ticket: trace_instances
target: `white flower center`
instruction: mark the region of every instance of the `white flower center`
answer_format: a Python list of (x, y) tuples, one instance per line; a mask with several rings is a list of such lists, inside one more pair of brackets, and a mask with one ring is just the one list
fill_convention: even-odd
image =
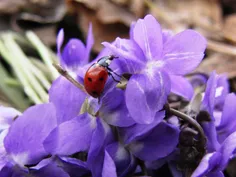
[(156, 71), (163, 67), (164, 66), (164, 62), (161, 60), (157, 60), (155, 61), (151, 61), (147, 63), (145, 70), (145, 72), (151, 76), (153, 76), (155, 72)]

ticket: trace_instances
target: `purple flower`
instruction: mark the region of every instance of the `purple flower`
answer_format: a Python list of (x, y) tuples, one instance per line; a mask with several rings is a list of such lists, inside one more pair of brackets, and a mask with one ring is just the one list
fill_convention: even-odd
[[(181, 76), (190, 72), (198, 66), (204, 55), (204, 51), (206, 47), (206, 40), (199, 34), (191, 30), (184, 31), (172, 37), (169, 33), (163, 33), (159, 24), (152, 15), (148, 15), (143, 19), (139, 19), (132, 27), (130, 32), (131, 36), (129, 40), (117, 38), (113, 45), (106, 42), (102, 43), (111, 50), (115, 55), (119, 56), (119, 63), (124, 72), (127, 72), (133, 74), (128, 82), (126, 90), (126, 101), (127, 107), (132, 117), (137, 123), (146, 124), (152, 123), (154, 120), (156, 112), (163, 108), (163, 106), (166, 102), (167, 97), (171, 90), (189, 99), (192, 96), (193, 92), (187, 80), (181, 78)], [(179, 85), (186, 86), (186, 89), (182, 89)]]
[(229, 161), (233, 156), (233, 154), (236, 149), (236, 131), (228, 136), (217, 150), (211, 153), (206, 154), (201, 161), (199, 165), (194, 172), (193, 171), (192, 177), (201, 177), (205, 176), (210, 177), (222, 177), (224, 176), (222, 172), (226, 167)]
[(44, 149), (43, 145), (43, 141), (47, 136), (52, 129), (57, 125), (56, 120), (56, 115), (54, 105), (50, 103), (48, 104), (44, 104), (31, 107), (25, 111), (22, 115), (17, 111), (11, 108), (1, 108), (2, 112), (0, 113), (9, 119), (16, 118), (16, 115), (21, 115), (13, 122), (11, 122), (10, 128), (3, 131), (0, 136), (1, 145), (0, 162), (1, 165), (0, 176), (23, 176), (21, 177), (31, 174), (35, 176), (53, 176), (52, 174), (61, 177), (69, 177), (67, 173), (57, 166), (52, 164), (47, 164), (47, 166), (33, 170), (25, 166), (28, 165), (34, 165), (44, 159), (48, 154)]
[[(228, 92), (228, 85), (226, 79), (224, 75), (218, 75), (214, 72), (212, 72), (207, 82), (206, 87), (206, 88), (201, 106), (201, 111), (205, 111), (208, 113), (210, 117), (210, 121), (206, 121), (202, 122), (202, 126), (204, 130), (208, 140), (207, 142), (208, 152), (212, 152), (219, 148), (219, 143), (217, 139), (218, 138), (217, 133), (216, 126), (219, 126), (220, 117), (219, 115), (217, 120), (216, 120), (214, 115), (215, 109), (216, 108), (222, 107), (222, 104), (224, 107), (224, 114), (228, 114), (228, 117), (226, 118), (225, 119), (226, 115), (222, 120), (222, 127), (226, 125), (226, 121), (228, 124), (232, 124), (226, 119), (230, 119), (228, 113), (233, 113), (228, 111), (232, 110), (227, 102), (225, 102), (233, 96), (226, 96)], [(225, 134), (221, 136), (220, 141), (220, 142), (224, 141), (221, 138), (224, 136), (225, 139), (229, 134), (225, 133)], [(224, 104), (228, 104), (226, 106), (225, 108)], [(229, 131), (231, 133), (233, 132), (231, 128), (231, 132)], [(234, 115), (232, 114), (231, 114), (232, 117)]]
[(17, 117), (18, 116), (22, 114), (17, 110), (13, 108), (8, 107), (0, 106), (0, 132), (4, 130), (9, 128), (12, 123), (15, 117), (16, 119)]
[(83, 69), (82, 65), (83, 66), (89, 63), (89, 60), (90, 52), (94, 43), (94, 40), (92, 32), (92, 24), (90, 24), (87, 38), (86, 45), (86, 46), (83, 44), (81, 40), (75, 39), (70, 39), (61, 53), (61, 47), (63, 43), (64, 39), (64, 33), (63, 29), (60, 30), (57, 37), (57, 51), (60, 61), (61, 65), (67, 69), (71, 71), (76, 72), (79, 70)]
[[(83, 83), (83, 77), (86, 71), (89, 66), (84, 66), (89, 63), (89, 56), (92, 46), (94, 42), (92, 31), (92, 25), (90, 24), (89, 30), (87, 38), (87, 45), (85, 46), (80, 40), (76, 39), (72, 39), (67, 43), (61, 54), (61, 47), (63, 43), (64, 39), (64, 31), (60, 30), (57, 37), (57, 51), (60, 61), (61, 65), (70, 72), (70, 73), (78, 82)], [(49, 91), (49, 100), (55, 105), (57, 116), (57, 120), (58, 124), (71, 119), (78, 115), (80, 111), (81, 106), (85, 100), (86, 94), (71, 83), (67, 80), (61, 76), (53, 82), (52, 86)]]
[[(64, 38), (64, 33), (61, 29), (57, 37), (57, 43), (58, 57), (59, 55), (61, 65), (81, 84), (83, 85), (83, 81), (85, 73), (90, 66), (97, 60), (101, 57), (110, 54), (108, 50), (104, 49), (100, 53), (91, 64), (89, 61), (89, 56), (92, 46), (94, 42), (92, 31), (92, 25), (90, 24), (89, 30), (87, 38), (86, 47), (80, 40), (76, 39), (72, 39), (67, 43), (61, 54), (61, 48)], [(71, 119), (79, 115), (82, 106), (84, 102), (87, 95), (84, 91), (82, 91), (75, 86), (63, 77), (60, 77), (54, 81), (49, 91), (49, 100), (55, 105), (57, 116), (57, 120), (58, 124)], [(116, 83), (111, 79), (109, 78), (105, 86), (103, 97), (104, 95), (109, 92), (109, 89), (113, 89)]]
[[(233, 122), (236, 113), (234, 107), (236, 103), (236, 97), (233, 93), (226, 95), (228, 92), (228, 84), (225, 75), (218, 75), (214, 72), (212, 72), (207, 82), (206, 89), (204, 95), (203, 101), (201, 106), (201, 110), (208, 112), (210, 117), (210, 121), (206, 121), (202, 123), (203, 128), (205, 133), (207, 137), (207, 147), (208, 153), (204, 156), (199, 165), (193, 173), (192, 176), (195, 177), (208, 176), (206, 177), (220, 176), (224, 176), (222, 172), (225, 168), (228, 162), (233, 156), (233, 154), (236, 149), (236, 143), (235, 139), (236, 135), (236, 127), (234, 121)], [(214, 113), (217, 108), (217, 117)], [(219, 114), (219, 108), (223, 111)]]
[(5, 107), (1, 106), (0, 109), (0, 170), (4, 167), (7, 161), (7, 153), (4, 146), (4, 139), (6, 136), (8, 132), (8, 130), (10, 126), (13, 122), (13, 121), (17, 116), (21, 115), (21, 113), (13, 108), (7, 107)]
[(29, 165), (37, 163), (43, 158), (49, 154), (44, 150), (43, 143), (44, 140), (51, 130), (56, 127), (56, 113), (53, 104), (49, 103), (50, 104), (44, 104), (31, 107), (28, 109), (12, 123), (8, 133), (4, 140), (4, 146), (6, 150), (7, 154), (9, 154), (9, 161), (22, 167), (25, 165)]
[(175, 149), (178, 142), (179, 131), (178, 127), (175, 126), (161, 121), (164, 117), (165, 112), (163, 110), (162, 112), (158, 112), (155, 117), (155, 121), (151, 124), (147, 125), (143, 124), (136, 124), (130, 127), (122, 128), (119, 129), (120, 137), (121, 135), (122, 140), (131, 152), (135, 156), (142, 160), (149, 161), (154, 161), (158, 159), (162, 158), (168, 155)]

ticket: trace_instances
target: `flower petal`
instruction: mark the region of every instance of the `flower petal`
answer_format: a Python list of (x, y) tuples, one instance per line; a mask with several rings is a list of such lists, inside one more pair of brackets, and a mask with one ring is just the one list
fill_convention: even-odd
[(162, 31), (163, 41), (164, 46), (165, 44), (170, 38), (174, 36), (174, 33), (170, 30), (164, 30)]
[(164, 157), (168, 155), (175, 150), (176, 147), (178, 143), (179, 129), (173, 125), (162, 122), (157, 126), (148, 134), (144, 137), (133, 142), (129, 144), (129, 148), (134, 155), (142, 160), (153, 161)]
[(49, 91), (49, 100), (55, 105), (57, 114), (58, 124), (71, 119), (75, 117), (79, 114), (81, 107), (84, 101), (86, 96), (84, 92), (83, 92), (71, 83), (66, 79), (61, 76), (53, 82), (52, 86)]
[(64, 31), (65, 30), (61, 29), (60, 30), (58, 33), (56, 41), (58, 42), (56, 42), (57, 44), (57, 54), (60, 60), (62, 60), (61, 55), (61, 47), (63, 43), (64, 39)]
[(102, 119), (98, 118), (97, 119), (97, 126), (93, 134), (90, 147), (88, 154), (87, 163), (89, 168), (90, 168), (93, 177), (99, 177), (101, 176), (104, 158), (104, 149), (107, 144), (109, 144), (114, 141), (114, 138), (111, 129)]
[(132, 118), (138, 123), (143, 124), (147, 124), (152, 123), (155, 117), (156, 112), (163, 108), (164, 104), (166, 103), (167, 97), (170, 91), (170, 83), (169, 76), (164, 72), (157, 71), (157, 72), (152, 75), (142, 74), (136, 74), (131, 77), (127, 85), (125, 94), (127, 107)]
[(7, 152), (15, 162), (21, 166), (25, 165), (38, 163), (42, 158), (49, 154), (44, 150), (43, 143), (44, 139), (45, 139), (52, 129), (56, 127), (56, 114), (54, 106), (51, 102), (47, 104), (38, 105), (31, 107), (24, 112), (22, 116), (18, 117), (13, 123), (9, 130), (9, 132), (5, 138), (4, 141), (5, 148)]
[(193, 173), (191, 177), (200, 177), (204, 176), (210, 171), (216, 167), (220, 160), (221, 156), (221, 154), (217, 152), (213, 152), (215, 153), (209, 153), (205, 155), (202, 159), (200, 163)]
[(210, 75), (210, 76), (207, 82), (205, 91), (204, 96), (201, 107), (201, 110), (206, 111), (208, 112), (211, 117), (212, 120), (214, 120), (213, 113), (215, 101), (215, 95), (217, 84), (217, 75), (215, 71), (213, 71)]
[(102, 172), (102, 177), (112, 177), (110, 176), (114, 177), (117, 177), (116, 171), (116, 167), (114, 162), (111, 157), (107, 151), (105, 151), (105, 155), (104, 160)]
[(0, 134), (0, 170), (7, 164), (9, 160), (8, 159), (8, 154), (6, 152), (4, 145), (4, 139), (6, 136), (8, 132), (8, 129), (3, 130)]
[(211, 121), (209, 122), (204, 122), (202, 123), (202, 127), (207, 138), (207, 151), (209, 152), (213, 152), (217, 150), (220, 146), (219, 141), (218, 143), (216, 128), (214, 122), (215, 121)]
[(171, 75), (170, 74), (171, 84), (171, 92), (172, 92), (183, 97), (188, 100), (191, 100), (192, 96), (193, 96), (194, 92), (193, 88), (189, 81), (185, 78), (181, 76)]
[(65, 157), (60, 157), (59, 159), (58, 157), (58, 162), (57, 162), (65, 172), (66, 171), (70, 176), (75, 177), (80, 177), (85, 176), (85, 175), (90, 173), (90, 172), (87, 168), (86, 162), (81, 161), (75, 158)]
[(229, 84), (228, 79), (226, 74), (221, 74), (218, 76), (217, 85), (215, 99), (215, 105), (217, 108), (222, 110), (222, 108), (223, 108), (226, 96), (229, 94)]
[(207, 174), (207, 177), (225, 177), (225, 176), (222, 171), (218, 171), (216, 172), (211, 172)]
[(135, 139), (139, 139), (144, 136), (148, 133), (162, 121), (165, 116), (165, 111), (161, 111), (156, 113), (154, 121), (150, 124), (146, 125), (147, 124), (136, 124), (132, 126), (123, 128), (119, 128), (119, 133), (124, 142), (124, 144), (129, 144), (131, 142), (137, 140)]
[(54, 155), (69, 155), (73, 154), (77, 152), (84, 151), (88, 150), (90, 145), (93, 132), (96, 127), (96, 119), (88, 114), (86, 113), (67, 121), (62, 123), (51, 132), (45, 140), (43, 144), (46, 151)]
[(222, 154), (222, 158), (219, 163), (219, 170), (224, 170), (226, 167), (229, 161), (233, 156), (234, 152), (236, 149), (236, 132), (233, 133), (226, 138), (224, 142), (223, 142), (221, 146), (220, 151)]
[(28, 175), (28, 170), (23, 169), (16, 165), (14, 167), (13, 165), (9, 163), (10, 164), (8, 164), (5, 166), (4, 167), (0, 172), (0, 176), (3, 177), (26, 177), (24, 176)]
[(183, 75), (188, 73), (194, 70), (199, 64), (203, 58), (204, 56), (204, 52), (206, 48), (206, 39), (198, 33), (192, 30), (186, 30), (180, 33), (179, 33), (171, 38), (165, 43), (163, 51), (163, 56), (166, 63), (165, 64), (165, 69), (169, 72), (178, 75)]
[(118, 38), (116, 38), (115, 42), (111, 44), (106, 42), (103, 42), (102, 44), (111, 51), (114, 55), (120, 57), (115, 61), (114, 62), (119, 66), (120, 66), (121, 73), (133, 73), (141, 71), (145, 66), (145, 64), (143, 60), (145, 58), (142, 52), (142, 51), (137, 44), (130, 40)]
[(13, 108), (8, 107), (0, 106), (0, 132), (5, 129), (9, 128), (13, 121), (13, 119), (20, 115), (22, 115), (20, 114), (22, 113), (17, 110)]
[(99, 111), (99, 116), (105, 120), (108, 124), (120, 127), (125, 127), (133, 125), (135, 123), (134, 121), (129, 114), (125, 102), (124, 95), (124, 91), (119, 89), (115, 88), (104, 97), (103, 96), (102, 102), (102, 106)]
[(157, 59), (161, 58), (163, 46), (162, 36), (162, 32), (161, 27), (160, 25), (152, 15), (146, 15), (144, 19), (140, 19), (137, 21), (133, 30), (133, 37), (135, 42), (140, 46), (143, 51), (145, 55), (148, 60), (155, 59), (153, 58)]
[(116, 168), (117, 175), (120, 176), (126, 176), (131, 173), (131, 172), (135, 170), (136, 164), (136, 162), (134, 158), (128, 150), (122, 145), (117, 142), (114, 142), (106, 147), (106, 152), (108, 152), (110, 156), (113, 160), (115, 164)]
[(54, 163), (51, 163), (47, 165), (38, 170), (32, 172), (29, 174), (35, 177), (40, 177), (44, 176), (49, 177), (70, 177), (68, 173), (66, 173), (61, 167)]
[(221, 142), (233, 132), (236, 131), (236, 122), (234, 121), (236, 113), (235, 104), (236, 106), (236, 95), (233, 93), (229, 94), (226, 97), (223, 109), (222, 115), (221, 117), (219, 126), (217, 128), (218, 133), (219, 131), (220, 140)]
[(80, 40), (76, 39), (70, 39), (70, 40), (66, 45), (62, 53), (62, 59), (61, 63), (64, 67), (68, 68), (73, 71), (76, 71), (78, 67), (87, 63), (88, 61), (89, 60), (85, 58), (86, 56), (86, 49), (84, 44)]

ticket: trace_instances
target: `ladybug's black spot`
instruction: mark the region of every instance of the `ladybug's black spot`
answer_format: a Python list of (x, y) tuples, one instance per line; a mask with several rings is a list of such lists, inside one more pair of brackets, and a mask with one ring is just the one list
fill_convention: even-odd
[(105, 79), (102, 77), (98, 79), (101, 81), (103, 81)]
[(88, 77), (88, 81), (92, 82), (92, 78)]
[(92, 93), (94, 96), (98, 96), (98, 93), (96, 91), (92, 91)]

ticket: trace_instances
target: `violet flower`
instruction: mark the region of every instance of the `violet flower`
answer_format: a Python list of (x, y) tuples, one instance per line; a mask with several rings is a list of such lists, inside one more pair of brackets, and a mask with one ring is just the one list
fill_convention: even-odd
[[(148, 125), (136, 124), (130, 127), (124, 128), (120, 128), (119, 131), (123, 142), (134, 156), (144, 161), (154, 161), (162, 158), (167, 156), (174, 151), (178, 143), (179, 129), (175, 126), (161, 121), (160, 117), (158, 121), (154, 121), (153, 123)], [(164, 111), (157, 113), (161, 117), (163, 117)]]
[[(114, 45), (104, 42), (103, 44), (111, 50), (116, 55), (120, 57), (120, 67), (123, 68), (123, 72), (133, 74), (128, 82), (126, 90), (126, 102), (128, 110), (137, 123), (148, 124), (153, 122), (156, 112), (163, 108), (163, 106), (166, 102), (167, 97), (171, 90), (171, 89), (176, 92), (182, 93), (180, 85), (188, 87), (185, 91), (187, 93), (187, 97), (191, 98), (192, 90), (185, 79), (180, 79), (181, 76), (190, 72), (198, 66), (204, 55), (204, 51), (206, 47), (206, 40), (198, 33), (192, 30), (186, 30), (174, 36), (169, 35), (169, 33), (163, 33), (159, 24), (152, 15), (148, 15), (143, 19), (139, 19), (133, 26), (130, 33), (131, 35), (129, 40), (117, 38)], [(174, 77), (173, 80), (169, 78)], [(188, 92), (190, 88), (190, 95)]]
[[(57, 125), (56, 120), (56, 116), (55, 109), (52, 103), (47, 104), (37, 105), (29, 108), (12, 123), (7, 134), (3, 138), (3, 146), (5, 154), (1, 160), (1, 167), (0, 176), (26, 176), (27, 174), (31, 174), (30, 168), (26, 168), (27, 165), (35, 165), (49, 154), (44, 150), (43, 145), (43, 141), (52, 129)], [(49, 174), (54, 168), (54, 173), (57, 168), (60, 172), (63, 170), (55, 166), (52, 168), (42, 169), (38, 169), (38, 174), (43, 170), (46, 176), (50, 176)], [(16, 115), (17, 111), (12, 111), (8, 116)], [(57, 173), (59, 177), (64, 177), (63, 173)]]
[[(228, 92), (228, 85), (225, 76), (218, 75), (214, 72), (212, 72), (207, 82), (206, 89), (201, 107), (201, 111), (207, 111), (210, 117), (210, 121), (206, 121), (202, 123), (203, 128), (207, 137), (207, 147), (208, 153), (204, 156), (199, 165), (193, 173), (192, 176), (194, 177), (199, 176), (197, 177), (206, 176), (210, 177), (217, 176), (224, 176), (222, 172), (225, 168), (228, 162), (233, 156), (233, 154), (236, 149), (236, 143), (235, 139), (236, 135), (236, 127), (233, 120), (235, 116), (235, 110), (233, 106), (236, 102), (236, 97), (234, 93), (229, 94), (226, 96)], [(219, 103), (223, 106), (221, 115), (215, 118), (214, 114), (214, 109), (219, 108)]]
[(199, 165), (194, 172), (193, 171), (192, 177), (201, 177), (205, 176), (210, 177), (223, 177), (224, 175), (222, 171), (225, 169), (230, 159), (234, 156), (234, 152), (236, 149), (236, 132), (234, 132), (227, 137), (216, 151), (206, 154), (201, 161)]

